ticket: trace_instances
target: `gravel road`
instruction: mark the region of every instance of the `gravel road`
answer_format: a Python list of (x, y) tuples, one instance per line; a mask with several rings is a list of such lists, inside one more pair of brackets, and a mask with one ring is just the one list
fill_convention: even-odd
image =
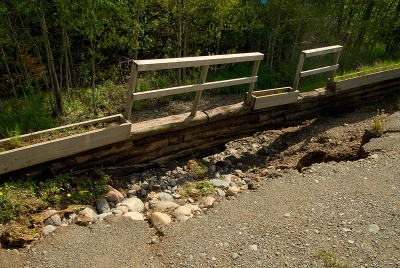
[(155, 243), (150, 243), (156, 232), (147, 223), (134, 221), (124, 218), (111, 217), (88, 227), (72, 226), (59, 228), (51, 235), (27, 248), (2, 250), (0, 254), (1, 267), (400, 267), (400, 112), (387, 117), (387, 132), (383, 137), (374, 139), (364, 146), (370, 157), (354, 161), (333, 162), (314, 164), (301, 173), (293, 169), (278, 170), (278, 176), (264, 177), (256, 191), (246, 190), (231, 198), (222, 198), (210, 209), (200, 216), (182, 223), (174, 222), (165, 228), (164, 233)]

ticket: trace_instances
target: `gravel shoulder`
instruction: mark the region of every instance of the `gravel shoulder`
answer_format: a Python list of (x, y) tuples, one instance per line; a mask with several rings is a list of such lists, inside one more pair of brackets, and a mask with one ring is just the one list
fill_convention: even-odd
[[(324, 263), (328, 258), (325, 252), (334, 257), (336, 267), (400, 267), (400, 111), (385, 118), (388, 132), (364, 145), (368, 157), (363, 159), (344, 157), (344, 161), (323, 163), (323, 157), (314, 158), (314, 164), (299, 171), (295, 168), (303, 157), (314, 151), (324, 151), (340, 157), (340, 153), (354, 147), (353, 154), (358, 154), (364, 128), (369, 127), (375, 112), (358, 112), (339, 118), (326, 118), (319, 123), (259, 133), (251, 137), (230, 143), (226, 151), (218, 156), (230, 159), (233, 165), (256, 166), (260, 164), (264, 167), (255, 172), (261, 177), (257, 190), (245, 190), (232, 197), (220, 197), (213, 207), (202, 214), (185, 222), (174, 222), (166, 227), (161, 236), (145, 222), (137, 222), (126, 218), (109, 217), (88, 227), (72, 226), (59, 228), (52, 234), (26, 248), (0, 250), (0, 267), (222, 267), (330, 267)], [(149, 242), (158, 234), (156, 243)]]

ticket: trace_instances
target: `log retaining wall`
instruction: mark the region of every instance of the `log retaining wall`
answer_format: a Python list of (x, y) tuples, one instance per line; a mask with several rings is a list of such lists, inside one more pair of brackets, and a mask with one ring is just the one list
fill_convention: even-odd
[(347, 112), (358, 106), (384, 99), (388, 95), (400, 92), (400, 77), (383, 82), (366, 85), (343, 91), (335, 92), (325, 88), (317, 89), (313, 91), (300, 94), (296, 102), (292, 104), (254, 111), (251, 106), (241, 103), (231, 105), (200, 112), (193, 118), (190, 113), (170, 116), (139, 123), (131, 124), (131, 134), (128, 140), (105, 146), (60, 159), (55, 160), (16, 172), (2, 175), (0, 178), (19, 176), (28, 173), (33, 176), (48, 170), (55, 172), (66, 172), (73, 170), (104, 166), (133, 165), (152, 162), (168, 161), (181, 158), (201, 157), (219, 152), (224, 149), (224, 145), (230, 141), (248, 136), (260, 131), (275, 129), (290, 125), (295, 125), (318, 116), (333, 115)]

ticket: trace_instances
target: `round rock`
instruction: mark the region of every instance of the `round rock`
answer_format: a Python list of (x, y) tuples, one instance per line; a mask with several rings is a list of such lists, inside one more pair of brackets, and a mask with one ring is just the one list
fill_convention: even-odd
[(145, 208), (144, 205), (144, 203), (139, 199), (135, 197), (131, 198), (128, 198), (121, 202), (121, 205), (124, 205), (128, 207), (129, 211), (134, 212), (143, 212)]
[(133, 220), (139, 220), (143, 221), (144, 219), (143, 215), (141, 213), (137, 212), (128, 212), (123, 215), (123, 216), (131, 218)]
[(153, 212), (151, 216), (151, 223), (157, 228), (159, 228), (169, 224), (173, 221), (172, 220), (170, 216), (164, 213), (158, 212)]
[(124, 198), (122, 194), (117, 190), (112, 187), (113, 186), (108, 186), (106, 192), (106, 199), (108, 202), (112, 202), (116, 203), (121, 202)]

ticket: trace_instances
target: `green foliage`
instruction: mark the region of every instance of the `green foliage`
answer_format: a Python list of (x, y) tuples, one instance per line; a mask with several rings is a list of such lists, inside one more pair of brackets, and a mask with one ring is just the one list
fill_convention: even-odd
[(38, 213), (50, 206), (57, 208), (62, 209), (71, 204), (80, 204), (85, 205), (90, 204), (94, 204), (96, 200), (104, 197), (107, 186), (111, 181), (111, 178), (98, 168), (90, 177), (80, 178), (82, 177), (74, 177), (69, 174), (63, 174), (38, 184), (36, 182), (28, 180), (21, 180), (5, 183), (0, 185), (0, 223), (6, 223), (12, 220), (24, 222), (34, 213)]
[(10, 145), (14, 148), (20, 147), (21, 143), (20, 137), (21, 133), (19, 128), (17, 123), (14, 130), (15, 131), (7, 131), (8, 135), (10, 138)]
[(340, 268), (344, 268), (349, 267), (342, 261), (338, 260), (336, 256), (332, 250), (327, 251), (323, 250), (320, 250), (318, 253), (318, 257), (320, 257), (324, 263), (324, 266), (327, 267)]
[(203, 196), (207, 196), (214, 192), (215, 187), (211, 182), (207, 180), (202, 180), (204, 181), (192, 182), (186, 182), (183, 186), (179, 188), (179, 193), (187, 197), (191, 197), (197, 200), (201, 198)]
[[(126, 88), (115, 85), (112, 81), (107, 81), (102, 85), (96, 86), (95, 95), (99, 117), (110, 115), (122, 112), (125, 104)], [(71, 97), (71, 101), (64, 104), (64, 113), (61, 124), (75, 123), (88, 119), (88, 115), (93, 113), (92, 100), (92, 92), (91, 88), (86, 88), (84, 89), (76, 89), (72, 91)]]
[(386, 61), (382, 61), (376, 60), (373, 64), (369, 65), (361, 65), (357, 68), (352, 70), (345, 71), (340, 75), (336, 75), (335, 77), (335, 81), (339, 81), (352, 78), (359, 77), (361, 76), (375, 73), (389, 70), (397, 68), (400, 68), (400, 61), (396, 61), (390, 60)]
[(19, 221), (26, 217), (43, 209), (47, 206), (46, 202), (45, 202), (38, 197), (36, 193), (37, 188), (35, 183), (29, 180), (25, 181), (19, 180), (20, 181), (5, 183), (0, 186), (0, 223), (5, 223), (12, 220), (15, 221)]
[[(57, 119), (53, 118), (51, 110), (46, 99), (47, 98), (46, 94), (35, 94), (37, 95), (28, 96), (27, 99), (8, 99), (1, 103), (4, 110), (0, 116), (0, 138), (6, 138), (10, 136), (16, 136), (14, 131), (18, 128), (19, 134), (23, 134), (37, 131), (53, 127), (57, 125), (58, 121)], [(9, 135), (10, 130), (12, 130), (12, 134)]]
[(62, 207), (72, 204), (93, 204), (95, 200), (103, 197), (107, 188), (107, 185), (110, 181), (110, 177), (103, 173), (102, 170), (96, 170), (96, 173), (90, 178), (79, 178), (73, 177), (68, 174), (60, 175), (41, 184), (39, 188), (39, 193), (42, 200), (51, 205)]

